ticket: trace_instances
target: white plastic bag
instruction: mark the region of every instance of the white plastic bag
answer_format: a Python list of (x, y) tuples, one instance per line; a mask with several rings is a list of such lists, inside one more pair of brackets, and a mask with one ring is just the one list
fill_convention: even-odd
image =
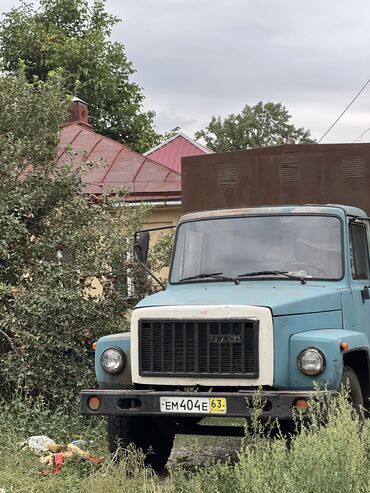
[(55, 441), (46, 436), (42, 435), (40, 436), (32, 436), (28, 438), (27, 443), (28, 447), (32, 450), (37, 454), (40, 455), (43, 453), (48, 451), (48, 445), (55, 445)]

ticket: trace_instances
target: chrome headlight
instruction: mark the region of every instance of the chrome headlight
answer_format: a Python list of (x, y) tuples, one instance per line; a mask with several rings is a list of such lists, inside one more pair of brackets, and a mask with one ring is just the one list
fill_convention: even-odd
[(109, 348), (104, 350), (100, 358), (101, 364), (104, 370), (109, 373), (114, 374), (119, 373), (124, 367), (126, 363), (126, 357), (124, 353), (120, 349), (116, 348)]
[(312, 376), (316, 375), (320, 373), (324, 370), (325, 364), (324, 357), (322, 353), (318, 349), (314, 348), (308, 348), (301, 352), (298, 358), (298, 366), (301, 372), (307, 375)]

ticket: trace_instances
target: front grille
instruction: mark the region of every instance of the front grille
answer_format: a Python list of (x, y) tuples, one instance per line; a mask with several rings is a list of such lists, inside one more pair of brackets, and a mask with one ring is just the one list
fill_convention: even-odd
[(250, 320), (182, 320), (144, 320), (139, 320), (139, 372), (141, 376), (198, 376), (259, 378), (259, 360), (258, 345), (259, 325), (258, 321)]

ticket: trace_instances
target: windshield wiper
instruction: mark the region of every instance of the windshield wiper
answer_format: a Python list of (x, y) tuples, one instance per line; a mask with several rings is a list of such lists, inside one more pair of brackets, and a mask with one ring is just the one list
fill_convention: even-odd
[(225, 276), (224, 276), (222, 272), (218, 272), (214, 273), (201, 273), (197, 275), (187, 277), (180, 279), (180, 282), (184, 281), (200, 279), (213, 278), (213, 279), (226, 280), (234, 282), (235, 284), (239, 284), (240, 283), (239, 279), (231, 277)]
[(306, 284), (305, 276), (301, 276), (295, 275), (285, 271), (271, 270), (266, 270), (264, 271), (257, 271), (244, 273), (237, 276), (238, 278), (247, 277), (254, 277), (262, 275), (267, 275), (282, 276), (295, 280), (299, 280), (302, 284)]

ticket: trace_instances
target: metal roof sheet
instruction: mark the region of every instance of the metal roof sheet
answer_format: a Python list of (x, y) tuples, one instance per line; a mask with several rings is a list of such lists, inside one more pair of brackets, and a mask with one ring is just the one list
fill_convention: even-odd
[(98, 162), (97, 166), (84, 172), (83, 179), (86, 193), (98, 194), (102, 192), (102, 187), (121, 188), (126, 188), (131, 191), (130, 200), (169, 200), (181, 198), (181, 178), (179, 173), (174, 171), (150, 158), (134, 151), (128, 147), (108, 137), (103, 136), (94, 131), (90, 126), (80, 121), (72, 121), (63, 126), (61, 132), (57, 163), (64, 163), (67, 159), (67, 149), (71, 147), (73, 154), (73, 160), (76, 165), (80, 164), (86, 156), (88, 160)]
[(195, 156), (212, 153), (209, 149), (182, 133), (180, 133), (171, 138), (145, 153), (144, 155), (162, 164), (176, 172), (181, 174), (181, 158), (184, 157)]

